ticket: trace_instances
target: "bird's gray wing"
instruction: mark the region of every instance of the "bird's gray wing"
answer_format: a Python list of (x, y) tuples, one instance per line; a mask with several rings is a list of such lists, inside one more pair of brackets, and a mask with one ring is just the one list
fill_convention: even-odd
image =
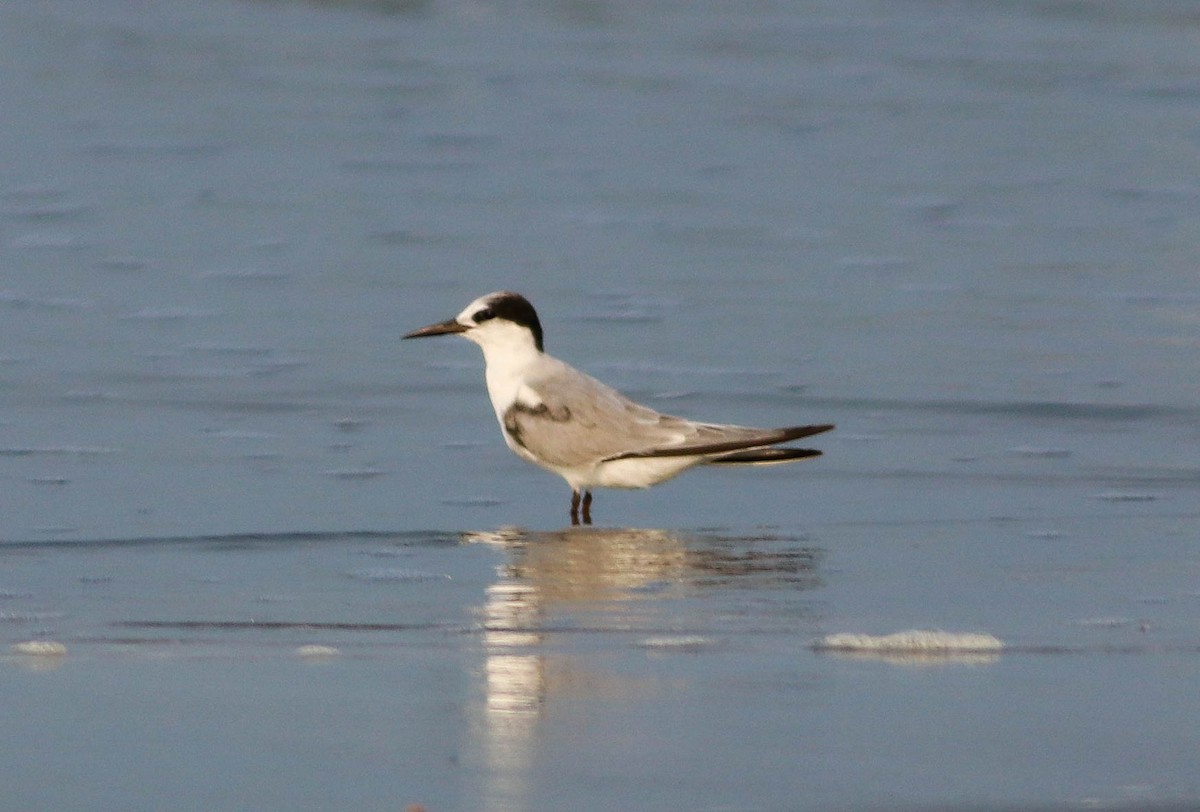
[(692, 424), (684, 420), (667, 416), (635, 403), (608, 386), (558, 361), (546, 364), (546, 368), (527, 380), (526, 387), (533, 397), (526, 400), (519, 398), (502, 416), (503, 425), (510, 438), (540, 460), (553, 466), (570, 467), (590, 464), (628, 452), (679, 442), (686, 438)]
[(775, 444), (832, 429), (827, 425), (766, 429), (729, 425), (698, 423), (658, 412), (634, 402), (599, 381), (549, 357), (542, 374), (531, 376), (527, 386), (537, 398), (525, 404), (519, 400), (503, 416), (504, 426), (510, 437), (538, 458), (551, 465), (569, 467), (626, 458), (712, 455)]

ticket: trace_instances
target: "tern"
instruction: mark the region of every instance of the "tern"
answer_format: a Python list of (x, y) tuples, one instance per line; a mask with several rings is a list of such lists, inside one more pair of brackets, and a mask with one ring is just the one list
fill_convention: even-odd
[(645, 488), (665, 481), (698, 464), (775, 464), (819, 456), (820, 450), (777, 445), (834, 429), (832, 424), (763, 428), (697, 422), (661, 413), (632, 401), (614, 389), (545, 352), (542, 327), (536, 311), (527, 299), (514, 292), (500, 291), (477, 298), (453, 318), (404, 334), (404, 339), (457, 334), (479, 345), (484, 355), (487, 390), (507, 446), (520, 457), (564, 478), (572, 490), (570, 513), (572, 525), (578, 525), (581, 506), (584, 524), (591, 524), (592, 488)]

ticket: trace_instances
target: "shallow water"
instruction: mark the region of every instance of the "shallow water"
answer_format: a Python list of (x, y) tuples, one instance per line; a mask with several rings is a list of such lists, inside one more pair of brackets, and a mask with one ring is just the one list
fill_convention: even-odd
[[(0, 674), (6, 685), (1, 808), (534, 808), (757, 809), (1175, 807), (1194, 805), (1199, 629), (1200, 316), (1196, 13), (1179, 2), (1023, 3), (576, 4), (215, 2), (155, 5), (51, 2), (1, 9), (0, 268)], [(752, 425), (836, 421), (815, 462), (758, 471), (697, 471), (651, 491), (597, 493), (597, 528), (566, 531), (567, 487), (504, 449), (484, 394), (478, 350), (457, 340), (399, 343), (398, 337), (497, 287), (524, 291), (541, 310), (550, 350), (665, 412)], [(916, 629), (992, 633), (1007, 645), (997, 656), (851, 657), (812, 649), (825, 634)], [(29, 655), (7, 647), (36, 639), (63, 643), (67, 655)]]
[[(614, 800), (647, 808), (862, 808), (931, 803), (976, 808), (1090, 804), (1131, 808), (1190, 794), (1197, 716), (1190, 698), (1200, 667), (1195, 632), (1200, 613), (1193, 572), (1176, 571), (1191, 543), (1163, 519), (1123, 519), (1118, 535), (1163, 539), (1156, 545), (1096, 544), (1083, 562), (1065, 538), (1049, 539), (1020, 522), (896, 525), (830, 524), (805, 533), (586, 529), (544, 532), (318, 534), (6, 545), (2, 557), (8, 584), (2, 627), (7, 638), (46, 637), (66, 644), (66, 656), (7, 655), (0, 664), (14, 702), (7, 703), (5, 759), (11, 808), (82, 808), (121, 802), (141, 807), (393, 808), (420, 801), (432, 808), (609, 808)], [(1000, 653), (854, 655), (818, 652), (811, 645), (830, 630), (910, 627), (989, 629), (1007, 643)], [(1091, 521), (1060, 524), (1076, 539), (1095, 541)]]

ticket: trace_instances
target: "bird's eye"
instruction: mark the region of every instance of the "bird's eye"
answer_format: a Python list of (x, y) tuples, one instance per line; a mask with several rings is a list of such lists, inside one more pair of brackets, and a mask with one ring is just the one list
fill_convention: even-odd
[(474, 314), (473, 319), (478, 324), (494, 318), (496, 314), (490, 308), (481, 310)]

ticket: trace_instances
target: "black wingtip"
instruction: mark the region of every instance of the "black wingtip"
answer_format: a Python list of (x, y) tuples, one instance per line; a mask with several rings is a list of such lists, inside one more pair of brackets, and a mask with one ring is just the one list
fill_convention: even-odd
[(821, 456), (823, 452), (815, 449), (797, 448), (776, 448), (761, 448), (735, 452), (711, 458), (707, 461), (713, 464), (759, 464), (780, 463)]

